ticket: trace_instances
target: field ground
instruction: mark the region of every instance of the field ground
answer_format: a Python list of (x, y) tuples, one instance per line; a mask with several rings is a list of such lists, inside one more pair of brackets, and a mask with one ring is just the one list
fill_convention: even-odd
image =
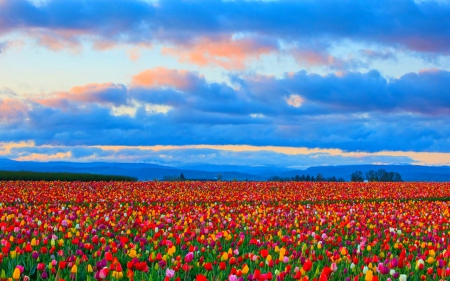
[(450, 216), (450, 183), (350, 183), (196, 182), (0, 182), (0, 256), (1, 280), (255, 280), (447, 280), (450, 276), (449, 220)]

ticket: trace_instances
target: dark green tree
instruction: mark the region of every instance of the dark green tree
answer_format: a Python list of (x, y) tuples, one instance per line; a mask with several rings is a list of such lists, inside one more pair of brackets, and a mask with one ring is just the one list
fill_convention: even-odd
[(366, 179), (370, 182), (377, 182), (379, 181), (378, 174), (378, 173), (372, 170), (371, 170), (367, 172), (366, 173)]
[(355, 171), (355, 172), (351, 174), (351, 181), (354, 182), (363, 182), (364, 180), (363, 173), (360, 171)]
[(316, 177), (316, 181), (318, 182), (325, 181), (325, 177), (320, 173), (318, 173)]

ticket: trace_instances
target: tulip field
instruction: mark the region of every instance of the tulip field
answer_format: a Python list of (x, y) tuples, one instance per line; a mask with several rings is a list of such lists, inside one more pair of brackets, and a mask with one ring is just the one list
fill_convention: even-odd
[(450, 280), (450, 183), (398, 183), (254, 182), (41, 182), (10, 181), (0, 183), (0, 280), (231, 280), (424, 280)]

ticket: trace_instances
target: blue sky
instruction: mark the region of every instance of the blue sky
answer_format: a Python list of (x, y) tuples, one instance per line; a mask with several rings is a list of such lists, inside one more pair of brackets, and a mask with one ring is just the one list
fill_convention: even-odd
[(292, 167), (371, 163), (403, 163), (433, 165), (450, 165), (450, 55), (450, 1), (444, 1), (291, 1), (150, 1), (122, 0), (112, 1), (44, 0), (40, 1), (0, 0), (0, 157), (22, 160), (50, 161), (54, 160), (144, 162), (175, 164), (202, 162), (218, 164), (280, 165)]

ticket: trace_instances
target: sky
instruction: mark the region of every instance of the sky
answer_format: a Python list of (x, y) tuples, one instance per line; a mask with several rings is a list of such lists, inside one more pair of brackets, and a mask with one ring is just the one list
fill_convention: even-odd
[(201, 163), (240, 165), (273, 165), (302, 168), (316, 165), (386, 164), (450, 165), (450, 1), (376, 0), (295, 0), (290, 1), (140, 0), (0, 0), (0, 157), (22, 161), (141, 162), (174, 165)]

